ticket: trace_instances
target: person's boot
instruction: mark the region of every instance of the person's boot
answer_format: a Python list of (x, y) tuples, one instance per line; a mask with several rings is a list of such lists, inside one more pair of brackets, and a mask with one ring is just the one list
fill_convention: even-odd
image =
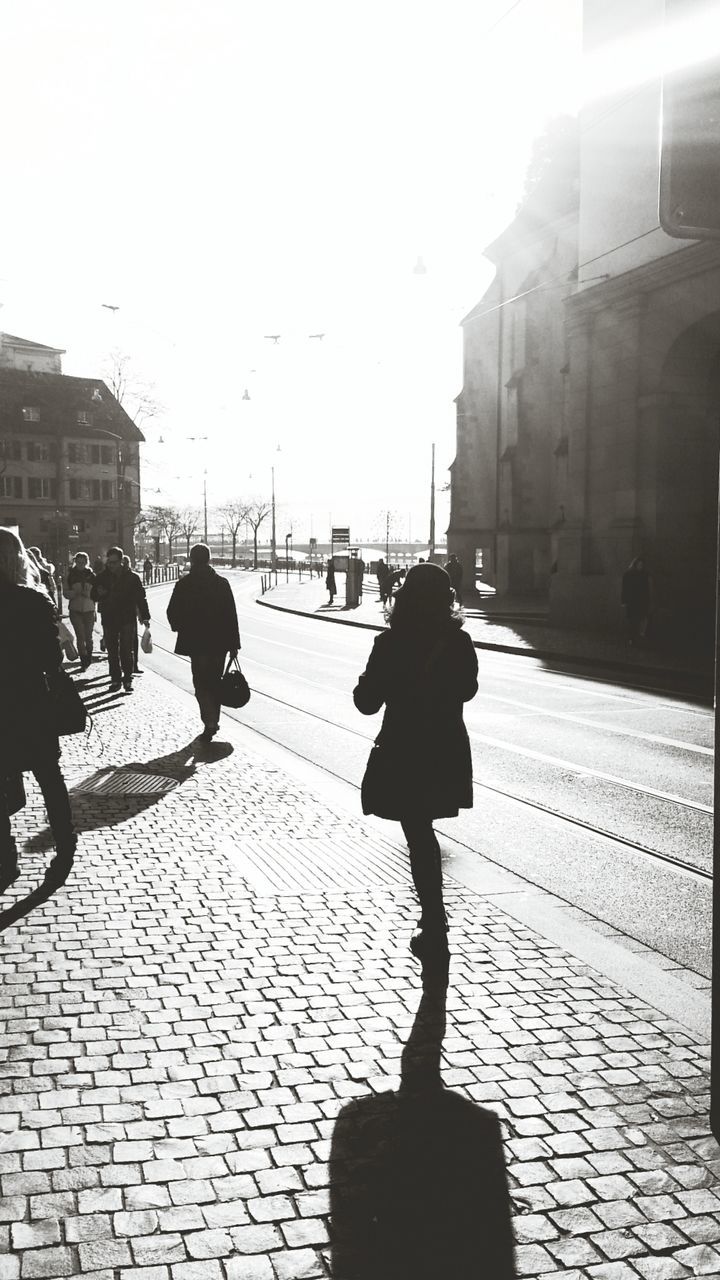
[(418, 928), (411, 938), (410, 949), (413, 955), (421, 962), (423, 982), (433, 978), (446, 981), (449, 968), (448, 926), (447, 917), (443, 909), (434, 912), (423, 911)]
[(74, 856), (77, 846), (77, 836), (74, 832), (69, 838), (58, 843), (55, 855), (46, 869), (44, 880), (44, 885), (50, 887), (57, 887), (64, 883), (73, 865)]

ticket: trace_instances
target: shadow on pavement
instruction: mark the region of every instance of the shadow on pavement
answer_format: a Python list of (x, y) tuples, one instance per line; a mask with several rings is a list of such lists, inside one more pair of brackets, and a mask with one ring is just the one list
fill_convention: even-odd
[[(120, 766), (107, 766), (97, 772), (70, 791), (74, 827), (78, 834), (118, 825), (143, 812), (167, 797), (168, 791), (134, 794), (85, 790), (89, 781), (101, 782), (103, 778), (124, 773), (147, 774), (171, 779), (178, 785), (182, 785), (195, 775), (198, 762), (205, 764), (217, 762), (232, 754), (233, 748), (229, 742), (207, 743), (194, 739), (185, 746), (165, 755), (145, 761), (126, 762)], [(29, 852), (43, 852), (54, 846), (50, 827), (46, 826), (39, 832), (24, 842), (23, 849)]]
[(498, 1116), (442, 1086), (440, 1058), (446, 1023), (446, 988), (436, 986), (425, 990), (402, 1059), (400, 1090), (355, 1100), (341, 1110), (334, 1128), (330, 1159), (330, 1191), (332, 1274), (339, 1280), (479, 1280), (511, 1280), (515, 1275), (510, 1205)]

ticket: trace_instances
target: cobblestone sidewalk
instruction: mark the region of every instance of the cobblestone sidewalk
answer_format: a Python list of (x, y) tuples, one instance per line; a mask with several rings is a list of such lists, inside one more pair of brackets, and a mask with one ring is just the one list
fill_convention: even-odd
[[(402, 1099), (408, 1064), (402, 1052), (419, 1025), (420, 977), (406, 946), (416, 910), (408, 887), (378, 884), (352, 891), (257, 894), (232, 853), (260, 831), (270, 840), (342, 837), (361, 859), (366, 828), (334, 812), (248, 748), (242, 730), (229, 726), (233, 750), (192, 746), (197, 727), (194, 703), (148, 672), (133, 694), (101, 712), (90, 740), (66, 740), (65, 762), (82, 839), (74, 872), (55, 897), (1, 934), (0, 1279), (80, 1275), (97, 1280), (276, 1280), (369, 1275), (340, 1260), (336, 1225), (355, 1174), (337, 1140), (340, 1127), (366, 1105)], [(453, 960), (443, 1024), (441, 1071), (446, 1091), (499, 1117), (516, 1245), (517, 1275), (570, 1280), (666, 1280), (693, 1275), (720, 1276), (720, 1153), (707, 1128), (708, 1053), (687, 1032), (459, 885), (448, 890)], [(79, 789), (102, 769), (120, 765), (149, 770), (178, 784), (157, 796), (102, 795)], [(38, 797), (32, 791), (18, 828), (28, 839), (23, 876), (5, 897), (7, 906), (40, 880), (48, 855)], [(413, 1247), (396, 1222), (393, 1247), (409, 1260)], [(424, 1120), (420, 1110), (415, 1145), (422, 1155)]]

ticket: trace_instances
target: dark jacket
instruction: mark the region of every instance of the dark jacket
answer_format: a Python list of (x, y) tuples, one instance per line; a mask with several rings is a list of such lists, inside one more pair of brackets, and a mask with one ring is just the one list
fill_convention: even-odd
[(32, 588), (0, 582), (0, 773), (29, 770), (39, 761), (59, 757), (59, 743), (52, 719), (48, 686), (59, 676), (62, 660), (55, 609), (44, 592)]
[(364, 714), (374, 714), (386, 705), (382, 727), (376, 740), (389, 785), (363, 791), (363, 812), (397, 820), (409, 814), (435, 818), (456, 816), (460, 808), (473, 807), (471, 751), (461, 709), (477, 692), (478, 659), (469, 634), (449, 620), (441, 632), (430, 640), (423, 636), (405, 636), (392, 628), (381, 633), (374, 642), (367, 666), (354, 691), (355, 706)]
[(198, 568), (193, 567), (187, 575), (176, 583), (167, 610), (167, 618), (172, 630), (178, 633), (175, 652), (182, 655), (225, 654), (240, 649), (240, 640), (236, 607), (230, 583), (210, 566)]
[(462, 588), (463, 574), (463, 568), (460, 562), (455, 559), (447, 561), (444, 567), (450, 579), (451, 585), (456, 589)]
[(146, 626), (150, 621), (150, 614), (144, 586), (139, 576), (130, 569), (122, 568), (117, 576), (110, 569), (106, 568), (97, 576), (91, 591), (92, 599), (97, 600), (102, 618), (104, 623), (117, 626), (128, 623), (137, 622), (138, 617)]

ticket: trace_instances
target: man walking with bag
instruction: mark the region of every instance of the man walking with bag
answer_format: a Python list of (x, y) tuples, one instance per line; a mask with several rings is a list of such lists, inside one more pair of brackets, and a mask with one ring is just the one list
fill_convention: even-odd
[(200, 738), (209, 743), (218, 731), (221, 702), (221, 683), (227, 657), (235, 658), (240, 648), (239, 628), (235, 603), (229, 581), (215, 572), (210, 563), (210, 549), (200, 542), (190, 549), (190, 572), (176, 582), (167, 610), (167, 616), (170, 628), (178, 633), (175, 652), (190, 657), (194, 688), (204, 728)]
[(128, 567), (123, 566), (123, 549), (118, 547), (111, 547), (107, 553), (106, 567), (97, 577), (91, 592), (91, 597), (97, 601), (101, 615), (108, 656), (111, 692), (118, 692), (122, 684), (127, 694), (132, 692), (134, 661), (134, 637), (137, 633), (137, 622), (138, 616), (145, 627), (149, 628), (150, 614), (145, 589), (139, 576)]

